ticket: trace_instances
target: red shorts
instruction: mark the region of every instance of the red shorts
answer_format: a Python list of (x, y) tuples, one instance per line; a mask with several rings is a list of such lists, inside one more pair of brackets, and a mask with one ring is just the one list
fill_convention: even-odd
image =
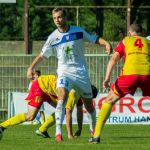
[(49, 96), (42, 91), (37, 80), (35, 80), (32, 84), (31, 88), (27, 97), (28, 98), (24, 99), (28, 101), (28, 105), (35, 107), (39, 109), (40, 109), (40, 108), (44, 101), (46, 101), (50, 104), (52, 101), (50, 97), (51, 96)]
[(124, 76), (119, 76), (117, 80), (113, 84), (111, 88), (114, 92), (114, 93), (120, 97), (122, 97), (126, 95), (127, 94), (135, 95), (134, 94), (137, 88), (141, 88), (143, 96), (150, 96), (150, 75), (122, 75)]

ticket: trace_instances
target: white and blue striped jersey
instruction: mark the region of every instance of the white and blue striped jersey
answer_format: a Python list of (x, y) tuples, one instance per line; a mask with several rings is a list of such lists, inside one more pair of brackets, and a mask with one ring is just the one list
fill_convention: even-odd
[(84, 54), (85, 48), (84, 44), (84, 40), (91, 41), (89, 42), (95, 43), (97, 38), (97, 36), (89, 34), (83, 29), (79, 27), (75, 26), (70, 26), (69, 30), (67, 32), (63, 33), (61, 32), (57, 29), (51, 34), (50, 34), (47, 40), (42, 49), (42, 55), (47, 58), (51, 56), (56, 56), (58, 60), (58, 67), (57, 71), (59, 75), (59, 72), (70, 73), (74, 75), (75, 74), (79, 74), (75, 71), (77, 71), (77, 68), (87, 74), (87, 72)]

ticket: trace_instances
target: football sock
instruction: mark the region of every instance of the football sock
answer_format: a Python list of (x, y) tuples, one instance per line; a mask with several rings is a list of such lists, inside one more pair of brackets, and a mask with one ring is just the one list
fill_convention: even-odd
[(58, 101), (55, 112), (56, 127), (56, 135), (61, 134), (62, 134), (62, 124), (65, 114), (65, 104), (64, 100), (58, 100)]
[(112, 106), (112, 104), (106, 103), (104, 103), (101, 109), (98, 114), (98, 117), (95, 129), (94, 138), (96, 138), (100, 136), (104, 125), (111, 112)]
[(88, 117), (90, 122), (90, 130), (93, 135), (95, 127), (96, 121), (96, 110), (94, 109), (95, 110), (91, 113), (92, 114), (88, 113)]
[(47, 129), (55, 124), (55, 113), (53, 113), (53, 114), (49, 116), (49, 117), (42, 125), (39, 129), (40, 132), (44, 132), (48, 130)]
[(26, 121), (25, 116), (25, 115), (23, 112), (22, 114), (18, 114), (11, 118), (7, 120), (0, 124), (0, 126), (5, 127), (3, 128), (7, 128), (9, 126), (16, 125)]

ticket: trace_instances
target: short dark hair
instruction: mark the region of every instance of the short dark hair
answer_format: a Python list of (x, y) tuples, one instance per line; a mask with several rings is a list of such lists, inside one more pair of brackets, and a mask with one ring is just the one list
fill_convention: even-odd
[(96, 98), (98, 93), (98, 89), (93, 85), (91, 85), (92, 90), (93, 98)]
[(66, 16), (66, 11), (62, 8), (55, 8), (52, 10), (52, 14), (59, 11), (62, 11), (63, 15)]
[(35, 75), (36, 73), (39, 77), (41, 75), (41, 71), (39, 70), (35, 70)]
[(130, 25), (130, 29), (132, 32), (136, 32), (138, 35), (142, 35), (143, 31), (143, 29), (141, 25), (139, 24), (132, 24)]

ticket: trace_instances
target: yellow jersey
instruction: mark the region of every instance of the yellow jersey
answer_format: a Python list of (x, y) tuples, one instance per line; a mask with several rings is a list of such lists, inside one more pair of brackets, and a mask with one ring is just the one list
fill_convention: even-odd
[[(57, 103), (57, 93), (56, 86), (57, 76), (55, 75), (41, 75), (38, 79), (38, 81), (39, 85), (43, 92), (50, 96), (53, 101), (53, 102)], [(68, 99), (67, 101), (66, 108), (70, 109), (71, 111), (74, 107), (74, 106), (78, 101), (80, 97), (74, 89), (72, 89), (69, 93)]]
[(125, 62), (122, 71), (122, 75), (134, 75), (132, 74), (141, 75), (150, 75), (150, 40), (147, 39), (143, 37), (139, 36), (126, 36), (123, 41), (119, 43), (115, 50), (115, 51), (119, 52), (121, 56), (124, 56), (125, 60)]

